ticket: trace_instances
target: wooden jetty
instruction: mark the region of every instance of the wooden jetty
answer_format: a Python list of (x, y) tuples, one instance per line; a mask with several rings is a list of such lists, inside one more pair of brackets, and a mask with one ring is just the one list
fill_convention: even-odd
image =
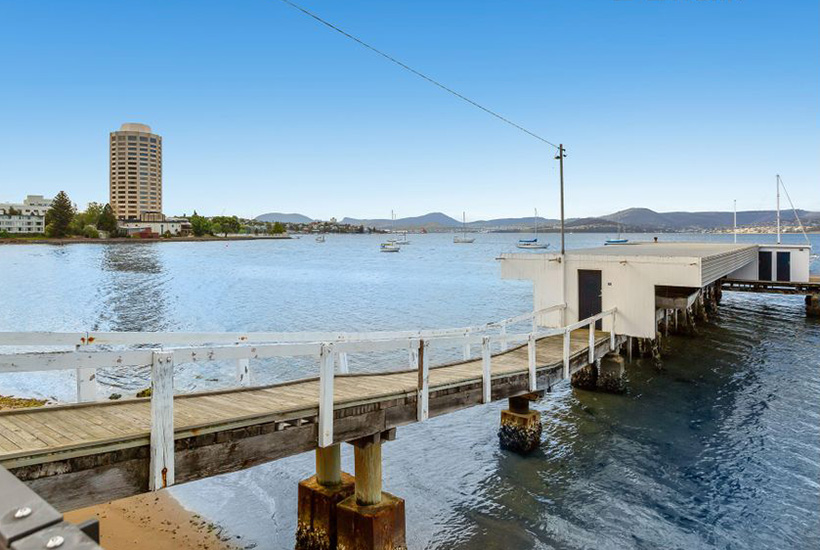
[[(73, 351), (21, 352), (0, 356), (0, 372), (71, 369), (77, 373), (77, 403), (0, 412), (0, 464), (59, 510), (67, 510), (234, 471), (306, 451), (317, 450), (317, 489), (308, 495), (312, 499), (334, 483), (322, 485), (321, 480), (342, 480), (338, 464), (339, 443), (351, 442), (356, 452), (356, 477), (348, 476), (333, 498), (353, 494), (350, 525), (363, 521), (355, 506), (382, 504), (380, 442), (395, 438), (395, 428), (491, 401), (510, 399), (510, 408), (501, 419), (511, 446), (522, 437), (523, 445), (533, 447), (533, 429), (540, 435), (540, 420), (527, 406), (528, 400), (616, 349), (625, 340), (613, 330), (595, 330), (596, 321), (617, 316), (614, 308), (559, 329), (538, 327), (538, 318), (564, 307), (560, 305), (480, 327), (396, 333), (315, 333), (185, 334), (163, 333), (0, 333), (0, 345), (33, 346), (75, 344)], [(237, 387), (225, 390), (173, 395), (173, 365), (201, 361), (235, 361)], [(151, 397), (96, 402), (96, 371), (109, 365), (151, 369)], [(267, 358), (313, 356), (318, 362), (318, 376), (268, 386), (250, 387), (248, 376), (255, 360)], [(387, 373), (350, 373), (348, 354), (399, 351), (407, 351), (409, 363)], [(431, 357), (440, 347), (463, 348), (462, 361), (431, 367)], [(303, 519), (300, 485), (300, 528), (311, 529), (321, 518)], [(533, 322), (526, 333), (508, 333), (508, 325)], [(404, 502), (384, 492), (384, 503), (400, 501), (402, 527)], [(154, 344), (154, 348), (133, 348), (144, 343)], [(395, 540), (404, 539), (403, 527)], [(128, 347), (111, 351), (110, 346)]]

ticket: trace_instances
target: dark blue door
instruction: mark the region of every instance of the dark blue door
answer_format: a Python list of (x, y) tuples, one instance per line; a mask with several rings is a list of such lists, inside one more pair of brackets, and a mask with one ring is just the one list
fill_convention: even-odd
[(777, 252), (777, 281), (791, 281), (790, 272), (790, 252)]
[[(579, 308), (579, 321), (580, 321), (602, 312), (602, 272), (599, 270), (578, 270)], [(602, 320), (596, 321), (596, 329), (601, 330), (602, 324)]]
[(759, 252), (759, 269), (758, 280), (763, 281), (772, 281), (772, 252)]

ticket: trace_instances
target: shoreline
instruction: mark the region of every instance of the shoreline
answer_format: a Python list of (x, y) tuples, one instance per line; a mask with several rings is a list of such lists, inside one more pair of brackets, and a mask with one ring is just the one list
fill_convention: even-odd
[(130, 244), (188, 242), (219, 242), (238, 241), (261, 240), (289, 240), (294, 237), (289, 236), (246, 236), (212, 237), (188, 237), (154, 238), (149, 239), (129, 238), (93, 239), (81, 238), (36, 238), (32, 239), (24, 238), (6, 238), (0, 239), (0, 245), (18, 245), (37, 244), (54, 245), (89, 244)]
[(240, 536), (227, 536), (222, 527), (188, 510), (166, 489), (153, 493), (148, 493), (65, 512), (65, 520), (75, 524), (96, 517), (100, 523), (100, 545), (107, 550), (136, 550), (148, 547), (154, 550), (238, 550), (244, 548)]

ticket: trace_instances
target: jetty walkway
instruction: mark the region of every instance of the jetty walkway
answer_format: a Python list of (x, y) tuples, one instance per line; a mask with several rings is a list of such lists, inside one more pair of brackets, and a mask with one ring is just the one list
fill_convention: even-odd
[[(614, 331), (596, 330), (596, 321), (617, 316), (615, 308), (566, 326), (548, 329), (537, 325), (539, 316), (564, 311), (562, 304), (494, 323), (475, 327), (427, 331), (354, 333), (0, 333), (0, 346), (14, 346), (14, 352), (0, 355), (0, 373), (73, 369), (77, 378), (77, 403), (0, 412), (0, 464), (59, 511), (72, 509), (229, 472), (316, 449), (319, 493), (338, 477), (345, 497), (355, 492), (354, 502), (389, 503), (396, 498), (381, 491), (380, 442), (395, 438), (395, 428), (491, 401), (511, 399), (506, 423), (507, 446), (536, 446), (540, 438), (540, 422), (528, 408), (527, 401), (612, 351), (625, 340)], [(236, 388), (174, 395), (174, 364), (226, 361), (236, 363)], [(111, 367), (151, 368), (151, 397), (97, 401), (96, 370)], [(315, 356), (318, 376), (265, 386), (249, 387), (252, 361), (269, 358)], [(349, 354), (395, 351), (405, 350), (408, 362), (388, 372), (350, 373)], [(356, 479), (334, 470), (341, 442), (353, 443), (356, 451)], [(462, 361), (431, 367), (430, 362), (438, 349), (463, 349)], [(314, 537), (322, 520), (314, 509), (304, 522), (300, 487), (300, 530)], [(17, 351), (49, 345), (74, 346), (70, 351)], [(531, 323), (526, 332), (512, 334), (507, 327)], [(401, 540), (403, 535), (403, 504), (401, 500)], [(369, 456), (370, 466), (359, 463)]]

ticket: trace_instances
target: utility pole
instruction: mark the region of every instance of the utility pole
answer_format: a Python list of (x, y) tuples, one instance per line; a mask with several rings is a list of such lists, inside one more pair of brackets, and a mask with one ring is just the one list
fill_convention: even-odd
[(776, 204), (777, 212), (777, 243), (781, 245), (781, 231), (780, 208), (780, 178), (779, 174), (776, 175), (777, 195), (777, 200)]
[(737, 201), (735, 198), (734, 203), (734, 242), (737, 243)]
[(565, 230), (564, 225), (565, 225), (564, 202), (564, 184), (563, 161), (564, 157), (566, 156), (563, 144), (559, 144), (559, 150), (558, 154), (555, 158), (559, 160), (560, 168), (560, 206), (561, 240), (561, 252), (562, 258), (565, 253)]

